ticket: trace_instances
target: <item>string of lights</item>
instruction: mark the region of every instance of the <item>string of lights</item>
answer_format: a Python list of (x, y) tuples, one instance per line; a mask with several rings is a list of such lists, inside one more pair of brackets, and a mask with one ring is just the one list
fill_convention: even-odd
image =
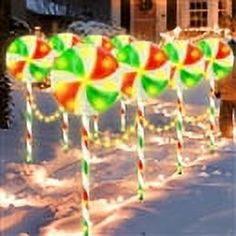
[(53, 113), (49, 115), (44, 115), (40, 110), (36, 102), (34, 97), (32, 95), (32, 107), (33, 113), (36, 118), (37, 119), (41, 122), (47, 123), (51, 123), (56, 121), (60, 119), (62, 115), (63, 111), (61, 108), (60, 110), (60, 108)]
[[(108, 133), (107, 135), (100, 133), (99, 138), (95, 138), (92, 136), (90, 136), (90, 141), (96, 146), (100, 146), (105, 148), (109, 148), (118, 147), (122, 144), (127, 143), (130, 137), (136, 133), (136, 128), (135, 130), (136, 124), (136, 120), (135, 123), (127, 128), (125, 132), (118, 137), (112, 138), (111, 138)], [(144, 119), (144, 128), (155, 134), (160, 133), (166, 132), (174, 128), (175, 126), (175, 120), (171, 120), (169, 123), (162, 126), (157, 126), (145, 118)], [(207, 120), (208, 116), (207, 112), (198, 116), (185, 116), (185, 122), (192, 124), (201, 124), (203, 121)], [(198, 126), (201, 127), (200, 125)]]

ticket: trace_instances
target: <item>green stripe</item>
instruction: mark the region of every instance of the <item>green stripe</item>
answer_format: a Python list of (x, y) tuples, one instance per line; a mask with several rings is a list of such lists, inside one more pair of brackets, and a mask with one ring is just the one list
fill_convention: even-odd
[(199, 84), (199, 83), (203, 78), (203, 73), (194, 74), (189, 72), (185, 70), (181, 70), (180, 73), (180, 78), (182, 82), (187, 88), (191, 88)]
[(31, 123), (33, 122), (33, 115), (30, 113), (26, 112), (25, 115), (25, 119)]
[(29, 66), (29, 69), (30, 73), (35, 80), (37, 82), (41, 82), (45, 80), (46, 79), (49, 72), (49, 69), (47, 68), (43, 68), (31, 63)]
[(221, 79), (224, 78), (229, 75), (232, 71), (232, 67), (230, 66), (223, 66), (218, 63), (213, 63), (213, 71), (217, 77), (217, 79)]
[(10, 45), (7, 50), (7, 53), (11, 53), (20, 55), (26, 57), (30, 54), (29, 53), (27, 47), (27, 46), (21, 38), (18, 38), (14, 40)]
[(182, 131), (183, 131), (183, 123), (181, 121), (177, 120), (176, 125), (177, 130)]
[(65, 50), (65, 46), (61, 38), (57, 35), (54, 36), (53, 36), (49, 39), (49, 43), (52, 49), (57, 50), (55, 51), (61, 52)]
[(98, 36), (94, 35), (92, 36), (88, 36), (84, 37), (83, 42), (87, 44), (95, 44), (96, 42), (99, 38), (100, 37), (102, 36)]
[(144, 141), (142, 137), (138, 137), (138, 143), (139, 147), (143, 148), (144, 146)]
[(210, 58), (212, 56), (212, 52), (211, 48), (208, 43), (204, 40), (200, 40), (202, 41), (198, 42), (198, 46), (204, 55), (208, 58)]
[(152, 97), (155, 97), (161, 94), (166, 89), (168, 84), (168, 80), (163, 78), (157, 79), (159, 78), (156, 78), (154, 79), (146, 75), (143, 75), (141, 79), (141, 82), (144, 89), (147, 94)]
[(136, 50), (130, 45), (127, 45), (119, 50), (118, 51), (117, 56), (117, 60), (122, 63), (129, 65), (133, 67), (139, 67), (140, 65), (140, 61), (139, 56)]
[(53, 69), (58, 70), (67, 71), (72, 73), (75, 75), (79, 76), (83, 76), (85, 73), (83, 62), (81, 58), (79, 56), (74, 50), (75, 49), (67, 49), (67, 50), (63, 52), (60, 56), (55, 59)]
[(121, 49), (123, 46), (121, 42), (117, 37), (118, 36), (116, 36), (112, 38), (111, 41), (111, 42), (116, 49)]
[(88, 176), (89, 174), (90, 167), (89, 166), (88, 162), (84, 160), (82, 160), (82, 170), (84, 173), (84, 174)]
[(167, 54), (172, 63), (177, 63), (179, 62), (179, 58), (178, 53), (176, 49), (173, 44), (169, 43), (168, 43), (166, 44), (165, 44), (163, 48), (164, 50)]
[(87, 86), (86, 92), (88, 100), (93, 109), (99, 112), (104, 112), (106, 111), (117, 101), (119, 93), (115, 91), (116, 92), (109, 92), (98, 89), (92, 86)]

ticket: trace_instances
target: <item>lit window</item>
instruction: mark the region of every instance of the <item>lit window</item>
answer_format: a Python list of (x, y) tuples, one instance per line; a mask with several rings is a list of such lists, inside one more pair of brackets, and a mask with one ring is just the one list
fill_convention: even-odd
[(225, 16), (227, 15), (226, 8), (226, 1), (222, 0), (219, 0), (218, 3), (218, 18), (220, 19)]
[(208, 20), (207, 22), (208, 14), (208, 7), (207, 0), (191, 0), (190, 3), (189, 7), (190, 17), (190, 27), (198, 27), (207, 26)]

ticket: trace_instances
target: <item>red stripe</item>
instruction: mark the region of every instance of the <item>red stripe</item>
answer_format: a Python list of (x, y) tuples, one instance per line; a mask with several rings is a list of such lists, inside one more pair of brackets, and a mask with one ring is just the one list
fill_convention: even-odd
[(182, 143), (181, 145), (180, 141), (178, 141), (177, 146), (178, 149), (182, 149)]
[(125, 115), (125, 110), (123, 109), (121, 109), (121, 115)]
[(138, 160), (138, 164), (137, 162), (138, 168), (141, 172), (142, 171), (144, 170), (144, 166), (142, 161), (140, 160)]
[(51, 49), (47, 43), (41, 39), (38, 38), (36, 43), (36, 47), (34, 52), (32, 56), (32, 59), (39, 59), (45, 57), (50, 53)]
[(168, 59), (168, 58), (164, 51), (162, 50), (156, 45), (152, 43), (150, 44), (149, 57), (145, 66), (145, 70), (153, 70), (159, 68), (164, 64), (165, 64)]
[(133, 96), (134, 86), (135, 79), (137, 74), (136, 72), (128, 72), (130, 73), (126, 73), (122, 76), (121, 81), (122, 79), (121, 91), (123, 94), (130, 98)]
[(83, 127), (82, 128), (82, 136), (85, 138), (87, 138), (88, 134), (87, 130)]
[(68, 125), (67, 124), (63, 122), (62, 124), (62, 128), (63, 130), (67, 130), (68, 129)]
[(89, 200), (89, 195), (85, 189), (83, 187), (82, 192), (82, 200), (86, 202), (90, 201)]
[(28, 131), (27, 129), (26, 133), (26, 137), (27, 141), (32, 142), (32, 136)]
[(214, 124), (210, 124), (210, 130), (213, 131), (214, 131)]

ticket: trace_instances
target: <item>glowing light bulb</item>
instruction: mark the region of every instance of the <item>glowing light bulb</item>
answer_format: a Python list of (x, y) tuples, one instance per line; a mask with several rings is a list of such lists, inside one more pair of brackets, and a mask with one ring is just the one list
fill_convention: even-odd
[(235, 143), (236, 140), (236, 126), (234, 126), (233, 131), (233, 139)]

